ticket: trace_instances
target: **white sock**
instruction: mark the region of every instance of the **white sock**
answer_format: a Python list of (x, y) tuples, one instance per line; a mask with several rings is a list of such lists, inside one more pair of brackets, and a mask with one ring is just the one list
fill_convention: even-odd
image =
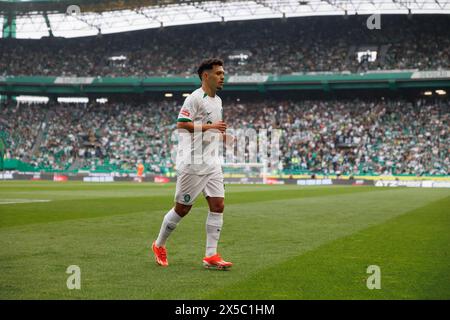
[(206, 256), (208, 257), (217, 254), (217, 247), (223, 222), (223, 214), (221, 213), (209, 212), (206, 222), (206, 232), (207, 236), (206, 249)]
[(158, 237), (156, 241), (156, 244), (158, 247), (165, 246), (166, 241), (169, 236), (171, 233), (176, 227), (179, 222), (182, 218), (182, 217), (177, 214), (173, 208), (164, 216), (164, 217)]

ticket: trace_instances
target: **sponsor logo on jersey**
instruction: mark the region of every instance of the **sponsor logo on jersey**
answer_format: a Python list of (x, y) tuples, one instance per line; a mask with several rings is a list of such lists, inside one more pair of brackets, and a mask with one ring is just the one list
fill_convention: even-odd
[(190, 112), (186, 109), (182, 109), (180, 113), (181, 113), (181, 115), (189, 117), (190, 116)]

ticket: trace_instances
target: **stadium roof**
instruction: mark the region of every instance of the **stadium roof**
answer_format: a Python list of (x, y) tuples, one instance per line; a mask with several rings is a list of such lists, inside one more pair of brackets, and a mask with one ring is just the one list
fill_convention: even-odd
[(66, 12), (67, 6), (74, 5), (82, 6), (84, 12), (99, 12), (115, 10), (133, 9), (139, 7), (154, 6), (172, 4), (176, 4), (182, 2), (192, 2), (188, 0), (128, 0), (50, 0), (0, 0), (0, 12), (18, 12), (22, 13), (33, 12)]
[(0, 25), (3, 25), (3, 36), (7, 35), (19, 38), (39, 38), (47, 36), (68, 37), (78, 37), (163, 27), (168, 26), (256, 19), (300, 17), (305, 16), (393, 14), (450, 14), (450, 0), (251, 0), (217, 1), (133, 0), (127, 1), (105, 0), (91, 1), (81, 0), (34, 0), (29, 1), (11, 0), (0, 0)]

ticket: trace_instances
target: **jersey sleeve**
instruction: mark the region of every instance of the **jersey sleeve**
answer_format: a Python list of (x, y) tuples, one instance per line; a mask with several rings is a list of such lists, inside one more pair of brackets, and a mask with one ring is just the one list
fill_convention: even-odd
[(177, 122), (192, 122), (195, 117), (196, 110), (196, 106), (194, 97), (191, 95), (186, 98), (180, 111), (177, 120)]

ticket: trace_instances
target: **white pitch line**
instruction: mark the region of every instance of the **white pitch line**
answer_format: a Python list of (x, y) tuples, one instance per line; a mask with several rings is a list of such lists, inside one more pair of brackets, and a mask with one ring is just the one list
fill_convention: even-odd
[[(21, 204), (26, 203), (43, 202), (49, 202), (52, 200), (46, 200), (28, 199), (0, 199), (0, 205), (7, 204)], [(1, 202), (5, 200), (7, 201), (5, 202)]]

